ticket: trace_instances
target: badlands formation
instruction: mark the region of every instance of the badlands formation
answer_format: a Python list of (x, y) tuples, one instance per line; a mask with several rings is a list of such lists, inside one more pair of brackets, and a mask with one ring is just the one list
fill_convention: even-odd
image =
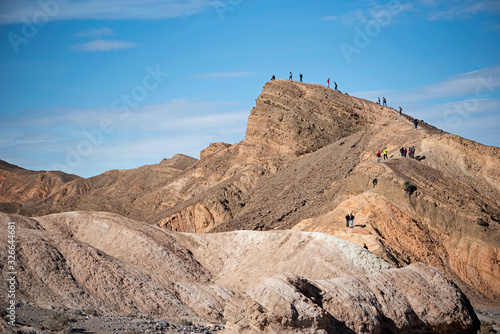
[[(0, 161), (0, 219), (5, 230), (9, 221), (17, 225), (20, 302), (45, 307), (76, 309), (92, 308), (117, 315), (133, 312), (159, 318), (225, 323), (225, 333), (475, 333), (479, 322), (469, 302), (500, 307), (500, 148), (486, 146), (442, 131), (421, 121), (415, 131), (412, 118), (395, 110), (318, 85), (277, 80), (266, 84), (249, 117), (245, 140), (237, 144), (213, 143), (200, 154), (200, 160), (181, 155), (132, 170), (113, 170), (89, 179), (57, 172), (34, 172)], [(400, 157), (399, 147), (416, 147), (415, 159)], [(390, 159), (378, 163), (374, 153), (387, 147)], [(345, 215), (351, 211), (355, 217), (354, 229), (345, 228)], [(3, 239), (0, 246), (6, 252), (8, 244)], [(6, 291), (1, 291), (1, 302), (6, 302)], [(4, 275), (9, 270), (1, 263)]]

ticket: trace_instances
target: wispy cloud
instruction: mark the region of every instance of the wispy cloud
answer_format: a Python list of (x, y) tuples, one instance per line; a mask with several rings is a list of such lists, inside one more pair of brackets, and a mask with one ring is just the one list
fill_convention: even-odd
[(255, 75), (255, 73), (251, 72), (218, 72), (216, 73), (208, 73), (195, 75), (196, 78), (212, 79), (213, 78), (236, 78), (247, 77)]
[(371, 1), (369, 6), (349, 12), (337, 15), (324, 16), (321, 20), (330, 21), (337, 20), (346, 25), (354, 25), (374, 23), (378, 21), (391, 21), (392, 17), (398, 15), (403, 12), (414, 10), (414, 5), (409, 2), (405, 3), (395, 2), (388, 4), (379, 4), (375, 1)]
[(118, 40), (95, 40), (86, 43), (73, 45), (71, 48), (78, 51), (83, 52), (109, 51), (113, 51), (123, 49), (127, 49), (136, 47), (136, 44), (134, 43)]
[(498, 65), (453, 76), (439, 82), (403, 91), (380, 90), (376, 91), (355, 92), (351, 94), (376, 102), (377, 97), (387, 96), (389, 104), (396, 107), (401, 105), (405, 113), (426, 121), (446, 131), (468, 138), (474, 138), (478, 141), (486, 144), (500, 146), (500, 132), (498, 132), (498, 122), (500, 118), (500, 65)]
[(439, 82), (416, 88), (404, 91), (393, 91), (387, 90), (356, 92), (352, 94), (372, 100), (380, 96), (390, 96), (394, 99), (400, 101), (412, 102), (417, 101), (426, 101), (462, 97), (470, 97), (476, 99), (481, 99), (492, 95), (500, 90), (500, 65), (489, 67), (453, 76)]
[[(110, 108), (58, 109), (39, 111), (35, 110), (19, 115), (5, 117), (0, 124), (0, 156), (12, 163), (19, 164), (30, 161), (30, 165), (24, 164), (23, 167), (33, 169), (53, 169), (57, 166), (67, 166), (63, 171), (84, 176), (91, 176), (113, 168), (133, 168), (149, 163), (153, 163), (177, 153), (182, 153), (197, 157), (200, 151), (214, 141), (238, 142), (244, 138), (249, 109), (242, 108), (233, 102), (223, 102), (180, 100), (172, 100), (161, 103), (145, 105), (130, 110), (126, 115), (115, 112)], [(81, 152), (78, 163), (67, 164), (68, 152)], [(112, 130), (106, 131), (101, 130), (104, 119)]]
[(92, 38), (104, 36), (112, 36), (113, 34), (113, 30), (108, 28), (102, 28), (98, 29), (92, 29), (83, 31), (72, 35), (72, 37), (77, 38)]
[(499, 89), (500, 85), (500, 65), (486, 68), (479, 70), (473, 71), (454, 76), (440, 82), (426, 86), (414, 89), (400, 96), (408, 100), (414, 101), (417, 100), (428, 100), (455, 97), (463, 97), (468, 95), (480, 97), (490, 94)]
[[(51, 20), (92, 19), (106, 19), (117, 20), (136, 19), (153, 20), (188, 16), (198, 14), (209, 8), (213, 7), (213, 0), (99, 0), (89, 0), (81, 1), (76, 0), (62, 3), (55, 1), (53, 6), (50, 11)], [(20, 0), (15, 1), (7, 1), (2, 6), (2, 10), (0, 14), (0, 24), (8, 24), (23, 23), (23, 17), (32, 18), (36, 13), (47, 12), (42, 5), (45, 1)]]
[(447, 8), (435, 11), (429, 14), (429, 20), (433, 21), (440, 20), (449, 20), (464, 19), (468, 19), (477, 14), (481, 12), (487, 12), (491, 14), (500, 14), (500, 2), (495, 0), (484, 0), (480, 1), (474, 0), (468, 0), (459, 3), (459, 4), (454, 3), (452, 4), (445, 4)]

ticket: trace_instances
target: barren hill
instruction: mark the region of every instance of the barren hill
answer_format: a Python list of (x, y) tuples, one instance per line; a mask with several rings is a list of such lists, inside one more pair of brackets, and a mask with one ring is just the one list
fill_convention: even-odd
[[(278, 333), (315, 332), (342, 333), (381, 332), (436, 333), (445, 332), (468, 333), (477, 328), (478, 320), (468, 300), (448, 278), (434, 268), (423, 264), (417, 264), (401, 269), (396, 269), (364, 248), (338, 238), (319, 233), (295, 231), (239, 231), (216, 234), (192, 234), (172, 232), (109, 213), (83, 212), (69, 212), (30, 219), (16, 215), (0, 214), (0, 221), (3, 228), (9, 222), (16, 223), (17, 272), (16, 301), (46, 307), (77, 309), (91, 309), (118, 314), (135, 312), (157, 318), (177, 319), (186, 318), (198, 321), (226, 321), (226, 333), (248, 333), (259, 332)], [(0, 303), (6, 303), (7, 287), (2, 284)], [(4, 238), (0, 244), (3, 253), (8, 244)], [(10, 270), (1, 266), (4, 275)]]
[[(4, 211), (30, 215), (38, 215), (76, 210), (109, 211), (173, 231), (196, 233), (248, 230), (272, 230), (293, 229), (330, 234), (368, 247), (370, 251), (398, 267), (417, 262), (427, 263), (448, 274), (474, 298), (484, 297), (497, 302), (500, 298), (500, 148), (486, 146), (442, 131), (421, 121), (416, 131), (409, 115), (399, 116), (395, 110), (318, 85), (279, 80), (266, 83), (249, 117), (245, 140), (236, 144), (214, 143), (202, 152), (200, 161), (181, 155), (154, 165), (127, 171), (110, 171), (91, 179), (64, 179), (35, 199), (25, 195), (30, 188), (23, 183), (22, 170), (0, 167), (3, 179), (0, 185)], [(416, 147), (416, 158), (399, 157), (399, 149), (403, 147)], [(354, 229), (346, 228), (344, 217), (350, 211), (356, 216)], [(376, 163), (375, 152), (386, 148), (390, 159)], [(376, 178), (379, 184), (374, 188), (371, 181)]]

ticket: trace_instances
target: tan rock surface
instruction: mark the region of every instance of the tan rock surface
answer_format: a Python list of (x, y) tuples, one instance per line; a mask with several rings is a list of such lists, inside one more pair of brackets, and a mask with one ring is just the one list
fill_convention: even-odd
[[(8, 221), (16, 222), (16, 236), (18, 284), (18, 301), (48, 308), (48, 305), (73, 309), (91, 308), (117, 314), (136, 312), (156, 317), (174, 319), (185, 318), (204, 321), (222, 321), (225, 316), (231, 327), (245, 332), (257, 322), (261, 330), (285, 332), (291, 328), (303, 332), (302, 326), (321, 329), (331, 326), (333, 317), (345, 323), (344, 327), (357, 332), (364, 328), (375, 329), (389, 326), (424, 329), (431, 333), (455, 328), (459, 334), (475, 327), (473, 310), (458, 289), (440, 272), (423, 264), (395, 271), (390, 264), (355, 244), (326, 234), (297, 231), (241, 231), (216, 234), (192, 234), (172, 232), (138, 222), (113, 214), (101, 212), (68, 212), (29, 219), (21, 216), (0, 214), (0, 220), (4, 228)], [(345, 304), (352, 310), (369, 310), (361, 312), (343, 312), (339, 306)], [(2, 252), (6, 250), (7, 244), (5, 240), (0, 244)], [(2, 291), (0, 302), (5, 302), (6, 291)], [(365, 300), (357, 296), (363, 290)], [(6, 267), (2, 267), (3, 275), (8, 271)], [(454, 311), (453, 316), (448, 313), (451, 307)]]
[(288, 274), (277, 275), (260, 283), (257, 287), (247, 293), (234, 296), (227, 304), (224, 315), (228, 321), (224, 333), (452, 333), (473, 333), (477, 325), (477, 318), (463, 295), (449, 279), (433, 267), (417, 263), (404, 268), (382, 271), (367, 275), (323, 280), (312, 280)]

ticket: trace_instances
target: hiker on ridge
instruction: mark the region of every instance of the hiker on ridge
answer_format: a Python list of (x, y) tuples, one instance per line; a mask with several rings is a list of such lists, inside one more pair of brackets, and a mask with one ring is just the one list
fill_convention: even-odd
[(292, 72), (290, 72), (289, 76), (289, 80), (292, 81)]
[(403, 115), (402, 114), (402, 108), (403, 107), (399, 106), (399, 116)]
[(378, 97), (378, 103), (380, 106), (381, 102), (380, 97)]
[(303, 76), (300, 72), (300, 82), (303, 82)]
[(334, 82), (335, 88), (335, 90), (339, 90), (337, 88), (337, 84), (338, 83)]
[(346, 220), (346, 227), (349, 227), (350, 213), (349, 213), (345, 216)]
[(354, 218), (355, 218), (353, 214), (351, 212), (350, 217), (350, 228), (354, 228), (353, 227)]
[(330, 82), (330, 78), (328, 78), (327, 82), (327, 86), (329, 89)]
[(384, 157), (384, 161), (389, 158), (387, 156), (388, 152), (387, 149), (384, 149), (383, 151)]
[(382, 99), (384, 107), (385, 106), (387, 106), (386, 98), (384, 97)]
[(275, 79), (275, 75), (273, 75), (271, 79), (271, 81), (274, 81)]
[(416, 118), (414, 121), (415, 131), (416, 129), (417, 131), (418, 121)]

